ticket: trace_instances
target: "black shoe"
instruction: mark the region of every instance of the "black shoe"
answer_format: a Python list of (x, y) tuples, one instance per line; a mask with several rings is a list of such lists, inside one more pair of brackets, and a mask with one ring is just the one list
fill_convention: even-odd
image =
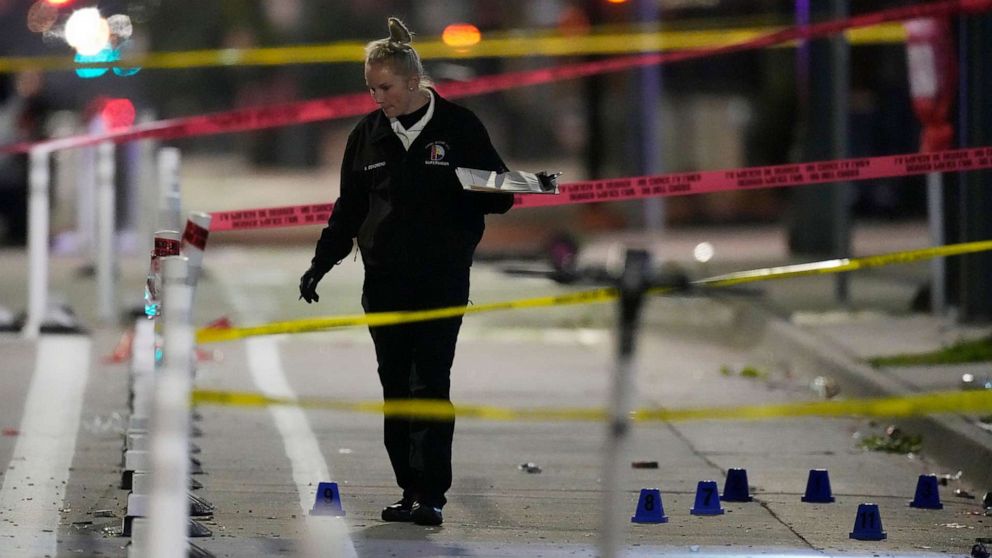
[(434, 526), (441, 525), (443, 521), (442, 508), (422, 504), (418, 502), (413, 505), (411, 512), (412, 519), (415, 524), (425, 526)]
[(389, 522), (409, 522), (413, 521), (412, 514), (412, 508), (414, 504), (411, 500), (402, 499), (397, 502), (384, 508), (381, 514), (382, 520)]

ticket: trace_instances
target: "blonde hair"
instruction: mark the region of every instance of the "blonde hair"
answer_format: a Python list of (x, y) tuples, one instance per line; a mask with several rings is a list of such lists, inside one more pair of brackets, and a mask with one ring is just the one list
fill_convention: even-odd
[(389, 37), (369, 42), (365, 48), (365, 64), (384, 63), (389, 63), (395, 72), (408, 77), (419, 77), (421, 89), (432, 84), (432, 80), (426, 75), (419, 55), (411, 44), (413, 35), (402, 21), (395, 17), (388, 17)]

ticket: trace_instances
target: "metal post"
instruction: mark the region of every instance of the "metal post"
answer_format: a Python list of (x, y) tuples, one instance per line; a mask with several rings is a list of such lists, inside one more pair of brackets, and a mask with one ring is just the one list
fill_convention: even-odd
[(115, 257), (116, 202), (115, 179), (115, 145), (109, 141), (99, 144), (97, 151), (97, 245), (96, 276), (98, 295), (98, 314), (101, 321), (106, 324), (113, 324), (116, 320), (116, 292)]
[(178, 148), (166, 147), (159, 150), (158, 163), (158, 220), (157, 229), (176, 230), (181, 230), (181, 216), (180, 171), (180, 152)]
[[(584, 78), (583, 83), (585, 103), (585, 115), (587, 127), (584, 154), (585, 169), (588, 180), (602, 178), (604, 162), (604, 151), (607, 144), (605, 140), (605, 129), (602, 106), (604, 94), (604, 78), (601, 74)], [(585, 0), (584, 7), (590, 23), (595, 26), (603, 23), (603, 15), (602, 0)], [(585, 61), (593, 61), (596, 57), (586, 56)]]
[[(941, 173), (929, 173), (927, 177), (927, 198), (931, 246), (941, 246), (945, 244), (943, 194), (943, 178)], [(945, 257), (930, 259), (931, 283), (930, 299), (932, 315), (943, 318), (947, 311), (947, 293), (945, 276), (946, 272)]]
[[(661, 68), (658, 64), (644, 67), (639, 70), (639, 105), (638, 123), (640, 134), (641, 174), (646, 175), (660, 174), (663, 170), (661, 137), (658, 128), (659, 103), (661, 98)], [(659, 197), (644, 199), (642, 207), (645, 229), (654, 232), (661, 232), (664, 227), (664, 199)], [(660, 29), (660, 10), (658, 0), (638, 0), (637, 6), (638, 20), (646, 26), (650, 24), (653, 29)]]
[(189, 471), (190, 392), (192, 385), (192, 363), (194, 332), (191, 322), (192, 288), (188, 283), (188, 262), (184, 256), (172, 256), (163, 259), (164, 305), (163, 309), (164, 331), (164, 365), (155, 387), (151, 450), (153, 479), (149, 518), (150, 522), (149, 556), (153, 558), (185, 558), (188, 552), (187, 533), (189, 517), (189, 505), (187, 499), (187, 486)]
[[(959, 146), (988, 146), (992, 140), (992, 109), (988, 101), (992, 91), (992, 75), (988, 63), (988, 54), (992, 48), (992, 15), (985, 13), (962, 17), (959, 29), (960, 54)], [(959, 174), (958, 222), (959, 234), (963, 241), (977, 241), (992, 238), (992, 221), (988, 217), (992, 211), (992, 171), (974, 171)], [(958, 275), (960, 319), (963, 323), (992, 323), (992, 297), (989, 290), (989, 279), (992, 275), (992, 255), (984, 253), (962, 256), (958, 263)]]
[[(841, 32), (830, 38), (830, 65), (833, 71), (832, 88), (833, 119), (832, 124), (832, 156), (836, 159), (848, 158), (850, 76), (849, 78), (850, 50), (846, 36)], [(842, 182), (834, 185), (831, 191), (833, 219), (833, 255), (837, 258), (851, 257), (851, 245), (850, 201), (852, 185), (848, 182)], [(838, 302), (846, 304), (850, 301), (849, 288), (849, 273), (835, 274), (835, 297)], [(832, 19), (839, 20), (848, 17), (848, 0), (833, 0), (831, 10)]]
[[(805, 115), (805, 157), (810, 160), (836, 159), (847, 157), (849, 78), (849, 47), (843, 33), (827, 39), (817, 39), (804, 43), (797, 51), (798, 79), (800, 90), (800, 103)], [(850, 183), (834, 183), (797, 188), (793, 194), (793, 214), (789, 229), (789, 246), (793, 253), (834, 257), (846, 257), (850, 255)], [(797, 24), (809, 23), (812, 13), (826, 14), (831, 20), (845, 18), (848, 12), (848, 0), (832, 0), (828, 3), (796, 0)], [(848, 302), (848, 279), (841, 273), (835, 281), (837, 302)]]
[(627, 250), (623, 272), (618, 283), (620, 292), (617, 345), (617, 366), (614, 376), (608, 420), (608, 429), (604, 451), (604, 460), (602, 482), (604, 496), (600, 550), (602, 558), (613, 558), (620, 555), (624, 518), (622, 490), (623, 471), (628, 452), (630, 421), (635, 384), (634, 358), (637, 329), (650, 269), (650, 253), (643, 250)]
[(34, 339), (38, 337), (46, 310), (48, 293), (49, 273), (48, 265), (49, 253), (48, 239), (49, 233), (49, 189), (50, 181), (49, 158), (50, 154), (47, 150), (36, 148), (29, 153), (29, 224), (28, 247), (29, 256), (28, 291), (28, 305), (22, 333), (27, 338)]

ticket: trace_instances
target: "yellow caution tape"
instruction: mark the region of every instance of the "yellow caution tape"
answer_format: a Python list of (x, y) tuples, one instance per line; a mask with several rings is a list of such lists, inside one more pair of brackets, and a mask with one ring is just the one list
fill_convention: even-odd
[[(470, 47), (451, 47), (438, 40), (418, 42), (417, 50), (424, 59), (547, 56), (602, 55), (721, 47), (784, 29), (780, 27), (757, 27), (745, 29), (645, 32), (596, 33), (578, 36), (547, 35), (486, 37), (479, 43)], [(0, 58), (0, 74), (32, 70), (56, 71), (87, 67), (117, 67), (152, 69), (179, 69), (199, 67), (222, 67), (354, 62), (363, 62), (365, 44), (351, 41), (319, 45), (239, 49), (200, 50), (127, 55), (114, 62), (76, 63), (66, 56)], [(852, 29), (845, 32), (850, 44), (902, 43), (907, 36), (901, 24), (890, 23), (867, 28)]]
[[(253, 336), (308, 332), (362, 326), (384, 326), (446, 318), (493, 311), (607, 302), (617, 299), (618, 293), (615, 288), (600, 288), (559, 295), (539, 297), (483, 304), (464, 307), (460, 306), (414, 311), (373, 313), (315, 318), (271, 323), (262, 325), (227, 329), (203, 328), (197, 331), (196, 343), (209, 343), (235, 340)], [(783, 279), (809, 275), (837, 273), (933, 258), (992, 250), (992, 240), (956, 244), (849, 259), (838, 259), (809, 263), (744, 271), (694, 281), (690, 284), (695, 287), (716, 288), (753, 282)], [(678, 292), (674, 287), (659, 287), (648, 290), (649, 296)]]
[(505, 310), (594, 303), (610, 301), (617, 297), (617, 291), (612, 288), (601, 288), (560, 295), (538, 297), (469, 306), (457, 306), (416, 311), (370, 313), (359, 315), (324, 317), (272, 323), (251, 327), (224, 329), (204, 328), (197, 331), (196, 343), (207, 343), (234, 340), (252, 336), (306, 332), (360, 326), (385, 326), (447, 318), (463, 315)]
[(738, 272), (708, 278), (693, 282), (693, 285), (711, 287), (723, 287), (752, 282), (772, 280), (812, 275), (838, 273), (902, 263), (908, 263), (921, 260), (992, 250), (992, 240), (962, 243), (907, 251), (897, 252), (861, 258), (847, 258)]
[[(890, 397), (745, 406), (707, 407), (683, 409), (643, 408), (631, 411), (630, 419), (639, 422), (671, 422), (705, 420), (763, 420), (811, 416), (828, 417), (854, 416), (869, 417), (905, 417), (945, 413), (975, 414), (992, 412), (992, 390), (944, 391)], [(539, 408), (519, 409), (482, 405), (456, 405), (440, 400), (405, 400), (381, 402), (352, 402), (341, 400), (317, 398), (279, 398), (256, 393), (202, 390), (195, 390), (192, 395), (193, 404), (238, 407), (260, 407), (272, 405), (293, 406), (312, 409), (380, 414), (385, 416), (433, 420), (450, 420), (455, 417), (497, 421), (587, 422), (608, 420), (609, 414), (605, 408)]]

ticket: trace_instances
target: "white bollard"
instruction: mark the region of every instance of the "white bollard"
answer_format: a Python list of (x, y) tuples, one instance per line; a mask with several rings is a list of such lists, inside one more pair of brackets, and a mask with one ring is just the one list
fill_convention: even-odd
[(178, 148), (167, 147), (160, 150), (158, 157), (158, 229), (180, 230), (181, 222), (180, 166), (180, 152)]
[(131, 523), (131, 543), (128, 547), (127, 558), (145, 558), (148, 554), (148, 547), (149, 529), (148, 520), (144, 518), (134, 518)]
[(48, 239), (50, 226), (49, 221), (50, 202), (49, 197), (50, 178), (49, 161), (50, 154), (47, 150), (36, 148), (31, 150), (29, 157), (29, 222), (28, 249), (29, 255), (28, 294), (28, 305), (22, 333), (27, 338), (34, 339), (38, 337), (46, 310), (48, 294), (49, 271), (48, 266), (49, 250)]
[[(76, 199), (76, 245), (80, 255), (85, 255), (87, 263), (93, 264), (96, 260), (97, 230), (96, 188), (95, 181), (96, 171), (97, 147), (89, 146), (78, 149), (77, 167), (75, 171)], [(87, 123), (86, 130), (89, 135), (97, 135), (103, 133), (104, 129), (102, 118), (98, 116), (93, 118)]]
[(163, 279), (164, 365), (156, 383), (154, 412), (152, 426), (152, 462), (153, 482), (150, 509), (150, 556), (154, 558), (185, 558), (188, 547), (187, 538), (189, 515), (187, 492), (189, 465), (190, 396), (192, 384), (194, 330), (191, 323), (192, 287), (187, 283), (189, 266), (186, 257), (167, 257), (162, 260)]
[(135, 330), (132, 342), (131, 375), (131, 391), (132, 399), (131, 412), (132, 416), (151, 416), (155, 369), (155, 323), (151, 320), (142, 318), (135, 321)]
[[(137, 191), (135, 213), (138, 222), (131, 224), (135, 225), (137, 236), (137, 254), (149, 254), (152, 248), (151, 242), (152, 236), (157, 227), (157, 213), (158, 209), (157, 188), (157, 171), (156, 159), (159, 148), (158, 141), (150, 139), (144, 139), (136, 142), (139, 147), (139, 164), (137, 180)], [(154, 111), (143, 111), (139, 117), (139, 123), (146, 123), (154, 120)]]
[[(181, 252), (180, 232), (173, 230), (161, 230), (155, 232), (149, 270), (146, 280), (145, 295), (145, 313), (147, 318), (154, 319), (160, 314), (161, 294), (161, 262), (163, 258), (170, 256), (179, 256)], [(156, 321), (155, 333), (161, 332), (161, 325)]]
[(189, 283), (194, 289), (202, 272), (202, 262), (210, 229), (211, 215), (203, 212), (190, 212), (182, 238), (181, 253), (189, 259)]
[(115, 176), (115, 145), (109, 141), (99, 144), (97, 151), (97, 245), (96, 278), (98, 294), (98, 315), (103, 324), (116, 324), (116, 300), (115, 249), (116, 207)]

